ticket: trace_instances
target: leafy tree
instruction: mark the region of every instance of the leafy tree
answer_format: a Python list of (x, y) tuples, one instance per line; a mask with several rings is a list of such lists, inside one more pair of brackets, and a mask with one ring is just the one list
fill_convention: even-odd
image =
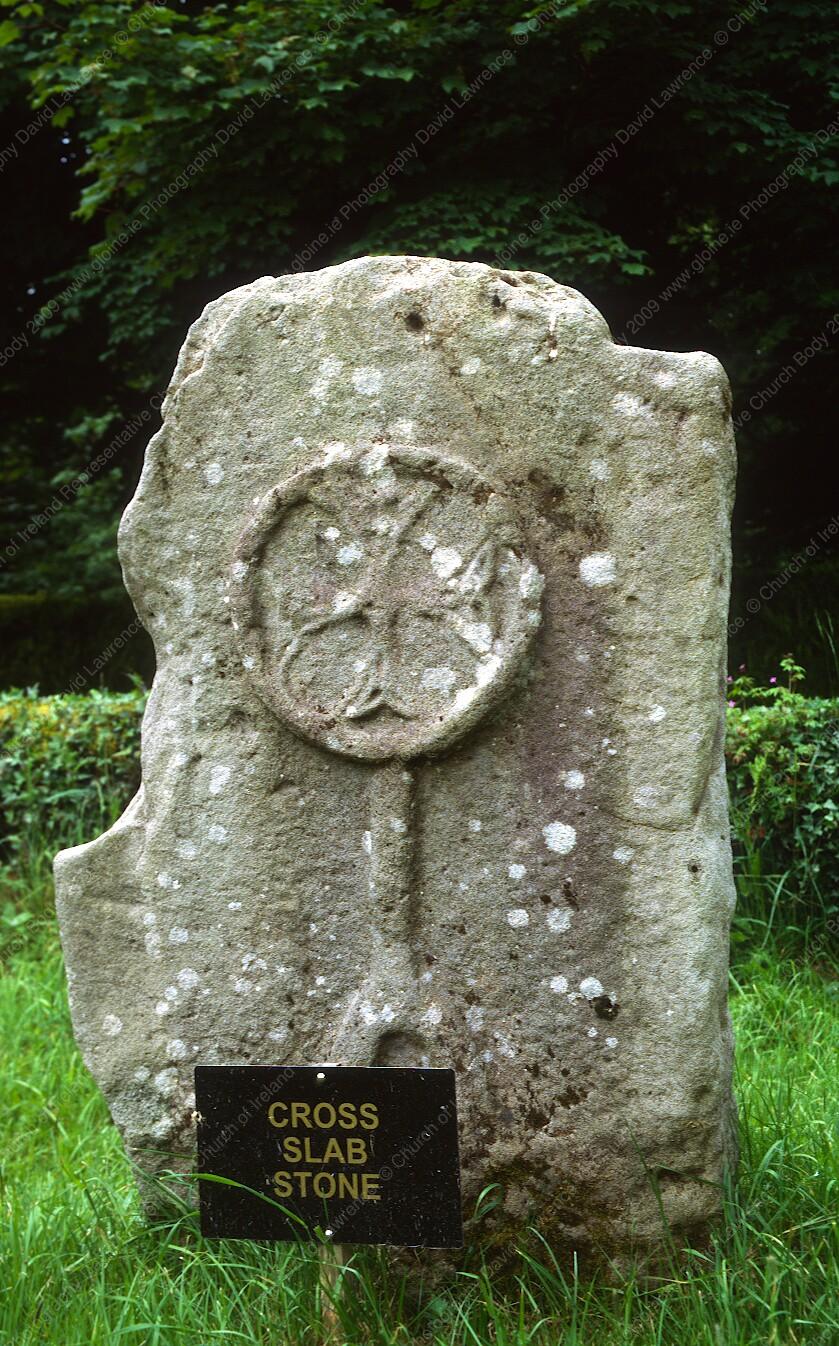
[[(29, 344), (0, 368), (17, 430), (0, 460), (12, 499), (7, 525), (43, 505), (59, 474), (77, 470), (165, 383), (186, 327), (210, 297), (260, 274), (320, 266), (371, 250), (434, 253), (542, 270), (584, 291), (604, 312), (618, 337), (639, 344), (713, 350), (734, 379), (742, 455), (740, 535), (755, 556), (796, 544), (825, 518), (831, 490), (820, 458), (827, 445), (839, 293), (831, 262), (836, 220), (839, 12), (831, 0), (440, 0), (306, 0), (127, 4), (126, 0), (3, 1), (0, 160), (5, 181), (19, 192), (24, 245), (5, 282), (9, 322), (2, 348), (29, 327)], [(89, 583), (85, 563), (68, 579), (60, 557), (72, 549), (82, 559), (86, 527), (107, 512), (104, 480), (81, 496), (49, 543), (66, 583)], [(145, 429), (114, 459), (112, 505), (134, 482)], [(30, 548), (2, 583), (31, 588), (46, 560)], [(68, 440), (66, 426), (88, 430)]]

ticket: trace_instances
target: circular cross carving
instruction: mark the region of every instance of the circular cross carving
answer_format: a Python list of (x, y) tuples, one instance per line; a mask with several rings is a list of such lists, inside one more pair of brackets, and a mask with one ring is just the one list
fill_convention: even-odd
[(243, 662), (275, 713), (298, 733), (337, 753), (364, 760), (406, 759), (443, 750), (478, 722), (507, 692), (540, 619), (541, 576), (525, 555), (511, 511), (495, 488), (468, 465), (432, 451), (378, 445), (364, 450), (338, 449), (323, 462), (278, 484), (262, 501), (240, 539), (231, 572), (231, 591)]

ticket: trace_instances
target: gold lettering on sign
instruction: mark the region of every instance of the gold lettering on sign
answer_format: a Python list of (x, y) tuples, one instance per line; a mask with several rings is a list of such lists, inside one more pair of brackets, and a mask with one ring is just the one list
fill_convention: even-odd
[[(336, 1127), (345, 1132), (354, 1129), (369, 1132), (379, 1128), (378, 1107), (372, 1102), (332, 1104), (324, 1101), (313, 1105), (305, 1102), (276, 1100), (267, 1109), (267, 1119), (270, 1126), (287, 1133), (278, 1142), (281, 1158), (294, 1168), (277, 1170), (269, 1181), (276, 1198), (313, 1196), (322, 1199), (380, 1201), (380, 1174), (357, 1169), (370, 1161), (368, 1143), (363, 1135), (329, 1134), (320, 1138), (305, 1132), (334, 1132)], [(353, 1167), (357, 1171), (348, 1173), (334, 1172), (314, 1165), (339, 1164)]]

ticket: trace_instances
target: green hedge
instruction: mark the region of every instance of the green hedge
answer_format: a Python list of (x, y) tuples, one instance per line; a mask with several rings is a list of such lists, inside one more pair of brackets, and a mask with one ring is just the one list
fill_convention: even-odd
[(2, 858), (21, 877), (60, 847), (86, 841), (114, 820), (139, 785), (140, 720), (147, 693), (139, 688), (125, 694), (94, 691), (85, 694), (41, 697), (32, 691), (0, 693), (0, 806)]
[[(838, 911), (837, 880), (839, 869), (839, 701), (806, 697), (795, 689), (799, 672), (787, 660), (787, 685), (758, 688), (746, 677), (731, 684), (726, 745), (734, 838), (742, 899), (756, 911), (769, 900), (781, 899), (786, 920), (817, 913), (821, 919)], [(40, 697), (32, 692), (0, 693), (0, 787), (2, 791), (3, 851), (7, 865), (22, 873), (43, 853), (85, 840), (112, 821), (137, 788), (139, 777), (139, 724), (146, 693), (139, 688), (129, 693), (94, 692), (78, 695)]]
[(839, 802), (839, 700), (804, 696), (797, 688), (804, 673), (789, 659), (782, 661), (784, 683), (760, 687), (744, 676), (731, 684), (726, 745), (732, 828), (739, 871), (741, 897), (759, 899), (761, 892), (782, 907), (787, 919), (833, 916), (839, 911)]

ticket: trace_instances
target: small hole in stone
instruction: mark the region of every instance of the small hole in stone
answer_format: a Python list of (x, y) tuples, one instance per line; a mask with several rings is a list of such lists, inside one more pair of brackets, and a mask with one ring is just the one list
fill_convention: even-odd
[(410, 330), (419, 331), (424, 327), (424, 320), (422, 316), (419, 312), (413, 311), (406, 316), (405, 321), (406, 325)]
[(619, 1005), (609, 995), (603, 995), (595, 998), (591, 1003), (597, 1016), (606, 1020), (611, 1020), (617, 1017), (619, 1010)]

